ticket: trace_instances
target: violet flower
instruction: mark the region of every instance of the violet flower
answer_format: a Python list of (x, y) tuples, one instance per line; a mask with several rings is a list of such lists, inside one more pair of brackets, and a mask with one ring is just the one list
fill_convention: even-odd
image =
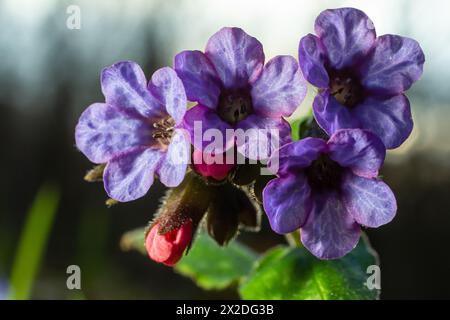
[[(238, 28), (223, 28), (209, 39), (204, 53), (200, 51), (183, 51), (175, 57), (175, 69), (184, 84), (188, 100), (198, 102), (196, 106), (187, 111), (184, 122), (185, 127), (191, 134), (192, 142), (197, 149), (207, 152), (204, 148), (210, 142), (206, 139), (195, 141), (194, 122), (199, 121), (202, 126), (202, 134), (209, 129), (219, 129), (224, 139), (213, 149), (216, 154), (222, 153), (236, 144), (239, 152), (248, 158), (258, 160), (266, 157), (275, 147), (271, 142), (276, 138), (268, 132), (247, 129), (278, 129), (279, 146), (290, 141), (290, 126), (283, 118), (292, 114), (305, 97), (306, 85), (296, 60), (290, 56), (276, 56), (264, 66), (265, 57), (261, 43)], [(248, 132), (246, 141), (240, 141), (231, 135), (226, 135), (226, 129), (241, 129)]]
[(316, 20), (315, 29), (317, 36), (310, 34), (301, 39), (299, 47), (299, 56), (300, 66), (306, 79), (320, 90), (313, 104), (314, 115), (319, 125), (330, 135), (341, 128), (359, 128), (371, 130), (380, 137), (388, 149), (399, 147), (410, 135), (413, 125), (409, 102), (404, 93), (421, 76), (425, 58), (419, 44), (414, 40), (396, 35), (384, 35), (377, 38), (373, 22), (361, 11), (350, 7), (323, 11)]
[(76, 128), (76, 146), (91, 162), (99, 164), (107, 163), (103, 175), (104, 187), (110, 197), (121, 202), (134, 200), (146, 194), (152, 184), (155, 173), (164, 185), (171, 187), (179, 185), (183, 180), (190, 155), (190, 142), (184, 131), (179, 126), (186, 111), (186, 95), (181, 81), (171, 68), (162, 68), (156, 71), (147, 85), (144, 73), (135, 62), (123, 61), (106, 68), (101, 73), (101, 85), (106, 103), (94, 103), (83, 112)]
[(285, 234), (301, 228), (301, 241), (308, 250), (320, 259), (334, 259), (342, 257), (357, 245), (360, 234), (360, 225), (375, 228), (390, 222), (396, 214), (396, 200), (390, 188), (377, 177), (385, 157), (385, 149), (381, 140), (370, 131), (357, 129), (343, 129), (335, 132), (328, 141), (317, 138), (307, 138), (283, 146), (279, 151), (279, 159), (270, 158), (269, 165), (274, 161), (279, 161), (278, 177), (270, 181), (263, 191), (263, 204), (273, 230), (278, 233)]

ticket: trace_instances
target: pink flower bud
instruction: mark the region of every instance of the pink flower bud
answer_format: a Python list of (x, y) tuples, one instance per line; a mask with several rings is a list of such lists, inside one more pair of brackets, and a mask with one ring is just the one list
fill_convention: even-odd
[[(225, 179), (229, 173), (234, 167), (234, 164), (227, 164), (225, 154), (219, 155), (221, 156), (216, 156), (194, 149), (193, 156), (193, 167), (195, 171), (204, 177), (212, 178), (219, 181)], [(220, 163), (214, 163), (214, 159), (221, 160)]]
[(157, 222), (151, 229), (146, 238), (145, 246), (149, 256), (151, 259), (157, 262), (162, 263), (168, 266), (173, 266), (180, 260), (186, 248), (190, 243), (192, 239), (193, 229), (193, 224), (191, 219), (185, 221), (183, 225), (164, 234), (159, 234), (160, 226)]

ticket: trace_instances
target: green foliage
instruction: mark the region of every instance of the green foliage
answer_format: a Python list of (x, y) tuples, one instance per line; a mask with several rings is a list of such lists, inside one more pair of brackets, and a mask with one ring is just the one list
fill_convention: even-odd
[(293, 300), (302, 299), (338, 300), (357, 299), (377, 299), (379, 294), (378, 290), (370, 290), (364, 285), (369, 275), (366, 272), (368, 266), (377, 264), (377, 259), (366, 239), (362, 238), (356, 248), (344, 258), (337, 260), (320, 260), (311, 255), (306, 249), (294, 247), (276, 247), (265, 254), (256, 264), (253, 270), (242, 284), (239, 290), (241, 295), (245, 299), (288, 299)]
[(296, 141), (305, 138), (306, 132), (311, 126), (312, 123), (314, 118), (313, 119), (312, 108), (309, 112), (300, 118), (296, 119), (291, 122), (290, 121), (292, 141)]
[(125, 251), (136, 250), (143, 254), (147, 255), (145, 245), (145, 238), (144, 240), (145, 235), (146, 227), (141, 227), (143, 228), (138, 228), (127, 232), (122, 236), (120, 244), (122, 250)]
[(249, 273), (254, 262), (257, 258), (256, 254), (249, 249), (236, 241), (232, 241), (227, 246), (223, 247), (218, 246), (208, 235), (202, 233), (196, 238), (193, 246), (187, 255), (175, 266), (175, 270), (181, 274), (190, 278), (199, 286), (205, 289), (222, 289), (238, 282), (241, 278)]
[[(236, 241), (232, 241), (228, 246), (221, 247), (206, 234), (201, 233), (194, 239), (194, 244), (188, 252), (174, 268), (177, 272), (192, 279), (198, 286), (208, 290), (215, 289), (223, 289), (238, 282), (241, 278), (249, 273), (254, 262), (257, 258), (256, 254), (248, 248), (240, 244)], [(123, 250), (129, 250), (133, 249), (147, 255), (144, 243), (145, 228), (140, 228), (128, 232), (123, 235), (121, 242), (121, 246)]]
[[(307, 299), (330, 300), (365, 299), (378, 299), (379, 291), (375, 289), (371, 290), (364, 285), (371, 274), (366, 273), (368, 266), (378, 264), (376, 255), (364, 234), (357, 247), (350, 253), (340, 260), (319, 260), (302, 247), (291, 247), (281, 246), (271, 249), (258, 259), (256, 253), (235, 240), (225, 247), (220, 247), (207, 235), (201, 232), (195, 240), (191, 249), (174, 268), (180, 274), (190, 278), (200, 287), (206, 290), (216, 290), (223, 289), (235, 284), (239, 284), (239, 293), (243, 299), (271, 299), (302, 300)], [(124, 250), (135, 249), (146, 254), (144, 243), (144, 227), (126, 233), (122, 239), (121, 245)]]
[(23, 228), (12, 269), (12, 273), (10, 279), (10, 289), (8, 298), (22, 300), (29, 299), (34, 281), (44, 255), (47, 242), (58, 206), (59, 200), (59, 192), (53, 185), (43, 185), (39, 191), (28, 213), (24, 228)]

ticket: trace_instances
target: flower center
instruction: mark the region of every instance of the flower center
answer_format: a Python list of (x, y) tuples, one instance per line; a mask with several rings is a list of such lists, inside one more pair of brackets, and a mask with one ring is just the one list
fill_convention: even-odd
[(319, 158), (313, 161), (312, 163), (305, 171), (308, 181), (311, 187), (317, 191), (321, 191), (333, 189), (338, 189), (341, 183), (342, 178), (343, 168), (339, 164), (332, 160), (326, 155), (322, 154)]
[(358, 79), (355, 77), (346, 73), (340, 73), (331, 78), (331, 93), (336, 99), (339, 103), (347, 107), (352, 108), (362, 100), (363, 96), (363, 89)]
[(169, 117), (162, 119), (154, 123), (153, 124), (153, 128), (152, 137), (156, 140), (162, 145), (166, 146), (169, 145), (174, 132), (175, 121), (170, 117)]
[(223, 92), (219, 98), (218, 113), (221, 118), (228, 123), (233, 125), (242, 120), (252, 113), (253, 109), (251, 97), (247, 92), (243, 91), (235, 91), (231, 92)]

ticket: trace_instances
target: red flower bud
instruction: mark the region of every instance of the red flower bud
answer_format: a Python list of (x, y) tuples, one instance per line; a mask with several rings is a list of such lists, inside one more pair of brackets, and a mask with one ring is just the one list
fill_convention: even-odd
[[(211, 155), (198, 150), (194, 148), (193, 157), (193, 167), (195, 171), (204, 177), (209, 177), (219, 181), (225, 179), (230, 171), (234, 168), (234, 164), (227, 164), (225, 154), (218, 156)], [(220, 163), (213, 163), (214, 159), (221, 160)]]
[(190, 243), (192, 239), (193, 227), (192, 220), (187, 219), (181, 227), (172, 230), (164, 234), (159, 234), (160, 227), (159, 222), (153, 225), (146, 238), (145, 246), (150, 258), (155, 261), (170, 266), (175, 265), (181, 258), (186, 248)]

